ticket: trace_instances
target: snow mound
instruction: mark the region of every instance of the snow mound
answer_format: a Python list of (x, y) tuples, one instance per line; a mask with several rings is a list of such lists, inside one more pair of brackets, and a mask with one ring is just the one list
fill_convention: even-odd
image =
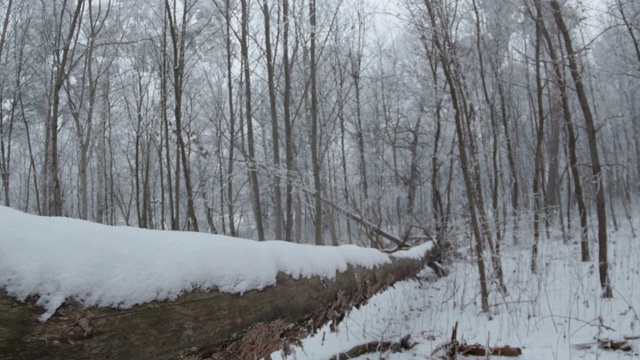
[[(335, 278), (336, 272), (345, 272), (349, 263), (369, 268), (390, 262), (390, 256), (376, 250), (354, 246), (322, 247), (278, 241), (260, 242), (212, 234), (152, 230), (107, 226), (69, 218), (54, 218), (29, 215), (0, 205), (0, 288), (4, 288), (7, 294), (21, 301), (30, 296), (38, 297), (37, 304), (45, 309), (40, 321), (46, 321), (67, 298), (74, 298), (87, 306), (125, 308), (155, 300), (172, 300), (182, 293), (198, 288), (203, 290), (214, 289), (229, 293), (241, 293), (274, 285), (279, 271), (295, 278), (317, 276), (330, 279)], [(414, 257), (417, 253), (415, 249), (396, 256)], [(429, 245), (422, 245), (423, 255)]]

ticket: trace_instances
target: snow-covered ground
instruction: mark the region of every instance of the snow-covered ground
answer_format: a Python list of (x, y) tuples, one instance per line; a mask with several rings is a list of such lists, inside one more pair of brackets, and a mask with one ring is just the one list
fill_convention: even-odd
[[(601, 299), (596, 261), (581, 263), (578, 243), (566, 245), (556, 238), (541, 242), (539, 275), (530, 273), (530, 251), (527, 246), (503, 248), (503, 262), (509, 295), (503, 295), (491, 284), (491, 319), (481, 312), (476, 266), (471, 255), (454, 263), (449, 276), (435, 281), (427, 269), (421, 281), (405, 281), (376, 296), (367, 304), (351, 312), (333, 333), (326, 327), (303, 341), (303, 346), (287, 357), (275, 352), (272, 359), (325, 359), (358, 345), (372, 341), (396, 341), (409, 334), (415, 346), (410, 350), (397, 353), (377, 353), (364, 355), (358, 359), (428, 359), (436, 348), (450, 339), (452, 326), (458, 322), (458, 339), (483, 345), (521, 347), (524, 353), (518, 359), (627, 359), (640, 357), (640, 239), (634, 238), (627, 227), (610, 233), (609, 255), (614, 299)], [(40, 320), (45, 321), (66, 298), (73, 297), (88, 305), (125, 307), (158, 299), (170, 299), (193, 288), (216, 288), (230, 292), (240, 292), (272, 285), (279, 270), (296, 277), (316, 274), (331, 278), (349, 263), (372, 266), (390, 261), (388, 256), (375, 250), (348, 246), (319, 248), (276, 241), (262, 242), (203, 234), (168, 232), (104, 226), (74, 219), (37, 217), (0, 206), (0, 287), (19, 300), (37, 294), (44, 313)], [(595, 339), (623, 340), (626, 336), (634, 350), (627, 352), (600, 349)], [(415, 250), (397, 256), (416, 256)], [(597, 244), (592, 244), (592, 253), (595, 258)], [(636, 229), (640, 228), (640, 221), (634, 219)]]
[[(303, 348), (295, 348), (295, 353), (285, 358), (281, 353), (272, 354), (273, 359), (328, 359), (357, 345), (373, 341), (396, 341), (409, 334), (415, 345), (411, 350), (397, 353), (386, 352), (363, 355), (356, 359), (429, 359), (436, 348), (450, 339), (453, 325), (458, 322), (458, 340), (464, 339), (469, 344), (479, 343), (483, 345), (521, 347), (524, 353), (517, 358), (522, 360), (569, 359), (631, 359), (640, 357), (640, 279), (640, 239), (632, 237), (630, 231), (622, 229), (610, 234), (609, 256), (614, 293), (614, 299), (601, 299), (596, 261), (581, 263), (579, 244), (563, 245), (561, 240), (545, 240), (541, 245), (539, 276), (530, 273), (530, 249), (523, 247), (505, 249), (503, 259), (508, 296), (504, 296), (497, 291), (494, 283), (491, 288), (491, 320), (481, 312), (477, 267), (470, 259), (453, 264), (450, 276), (434, 281), (406, 281), (375, 297), (366, 305), (351, 313), (338, 328), (338, 332), (332, 334), (326, 326), (315, 335), (303, 341)], [(596, 344), (596, 339), (622, 340), (626, 337), (637, 338), (628, 342), (634, 350), (627, 352), (601, 349)], [(596, 256), (596, 244), (592, 244), (591, 253)]]

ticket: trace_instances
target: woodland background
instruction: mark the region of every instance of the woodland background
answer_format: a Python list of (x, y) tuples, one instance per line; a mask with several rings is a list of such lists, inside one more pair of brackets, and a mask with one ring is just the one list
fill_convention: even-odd
[[(581, 228), (582, 260), (591, 259), (596, 237), (603, 296), (611, 295), (606, 272), (607, 227), (632, 220), (640, 188), (640, 120), (638, 110), (640, 71), (640, 2), (633, 0), (585, 1), (510, 0), (372, 1), (92, 0), (1, 0), (2, 26), (0, 40), (0, 146), (1, 202), (6, 206), (41, 215), (73, 217), (106, 224), (170, 230), (205, 231), (261, 240), (278, 239), (322, 245), (350, 243), (381, 248), (430, 240), (473, 239), (477, 255), (489, 249), (492, 276), (501, 279), (500, 245), (505, 243), (532, 246), (531, 270), (536, 271), (538, 241), (544, 238), (570, 242), (573, 229)], [(484, 273), (484, 258), (478, 255), (478, 268)]]

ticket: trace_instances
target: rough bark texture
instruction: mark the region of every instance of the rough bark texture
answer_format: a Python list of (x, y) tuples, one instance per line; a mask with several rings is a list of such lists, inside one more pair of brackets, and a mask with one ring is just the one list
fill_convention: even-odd
[(315, 277), (296, 280), (282, 273), (277, 276), (277, 284), (260, 291), (251, 291), (242, 295), (197, 291), (184, 294), (174, 301), (154, 302), (123, 310), (104, 308), (86, 308), (71, 299), (61, 307), (55, 315), (44, 324), (36, 320), (43, 310), (35, 306), (35, 298), (21, 303), (0, 292), (0, 359), (85, 359), (89, 358), (112, 359), (170, 359), (183, 357), (224, 359), (259, 358), (290, 345), (330, 321), (335, 324), (341, 321), (348, 310), (365, 302), (372, 296), (395, 282), (415, 276), (435, 253), (434, 247), (420, 259), (393, 259), (391, 263), (369, 269), (357, 266), (349, 266), (348, 271), (336, 274), (334, 281)]

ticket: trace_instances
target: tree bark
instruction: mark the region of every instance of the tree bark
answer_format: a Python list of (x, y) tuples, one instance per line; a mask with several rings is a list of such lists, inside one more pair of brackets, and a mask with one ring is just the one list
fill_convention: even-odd
[(241, 295), (212, 292), (194, 291), (180, 296), (176, 301), (154, 302), (123, 310), (103, 308), (86, 308), (71, 299), (53, 317), (43, 324), (36, 319), (41, 312), (32, 298), (21, 304), (0, 291), (0, 354), (13, 359), (32, 359), (36, 358), (63, 359), (99, 358), (164, 359), (192, 355), (226, 359), (250, 359), (263, 357), (286, 346), (286, 339), (298, 340), (329, 322), (338, 323), (352, 307), (363, 304), (372, 296), (398, 281), (414, 277), (427, 264), (436, 247), (425, 248), (421, 259), (392, 258), (390, 263), (370, 269), (350, 265), (345, 272), (337, 273), (335, 279), (330, 280), (317, 277), (294, 279), (282, 273), (277, 276), (277, 284), (259, 291), (254, 290)]

